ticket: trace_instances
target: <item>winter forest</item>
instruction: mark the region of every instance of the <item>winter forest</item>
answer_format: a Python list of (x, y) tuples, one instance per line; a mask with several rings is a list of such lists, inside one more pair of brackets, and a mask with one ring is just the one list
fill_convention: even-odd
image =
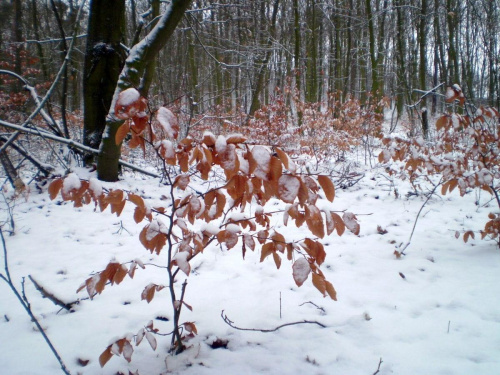
[(500, 152), (500, 1), (491, 0), (0, 0), (0, 336), (0, 374), (35, 374), (192, 375), (247, 374), (383, 375), (388, 374), (500, 374)]

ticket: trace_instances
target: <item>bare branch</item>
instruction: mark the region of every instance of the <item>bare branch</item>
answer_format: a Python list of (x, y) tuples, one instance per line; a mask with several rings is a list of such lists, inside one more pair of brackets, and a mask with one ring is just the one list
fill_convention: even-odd
[(301, 324), (314, 324), (318, 325), (323, 328), (327, 327), (323, 324), (319, 322), (315, 321), (310, 321), (306, 320), (288, 323), (283, 324), (272, 329), (263, 329), (247, 328), (243, 328), (235, 326), (233, 321), (232, 321), (224, 314), (224, 310), (222, 310), (221, 315), (221, 317), (226, 324), (235, 329), (243, 331), (254, 331), (266, 333), (274, 332), (284, 327), (289, 326)]
[(49, 292), (42, 286), (30, 275), (28, 275), (28, 277), (32, 282), (37, 290), (41, 293), (43, 297), (48, 299), (56, 305), (59, 306), (68, 311), (70, 311), (74, 304), (75, 304), (79, 301), (75, 301), (68, 303), (64, 302), (53, 294)]
[[(61, 143), (68, 145), (69, 147), (83, 151), (97, 155), (99, 152), (99, 150), (91, 148), (73, 140), (57, 136), (50, 133), (41, 129), (35, 128), (28, 128), (10, 123), (4, 120), (0, 120), (0, 125), (18, 131), (16, 132), (36, 135), (48, 139)], [(138, 172), (152, 177), (161, 178), (161, 176), (155, 173), (134, 165), (120, 159), (119, 164), (130, 169)]]

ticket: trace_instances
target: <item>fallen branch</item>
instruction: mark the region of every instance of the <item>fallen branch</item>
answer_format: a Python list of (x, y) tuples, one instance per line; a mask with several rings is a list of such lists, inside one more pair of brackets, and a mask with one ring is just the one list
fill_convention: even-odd
[[(37, 128), (26, 128), (0, 119), (0, 125), (23, 133), (30, 134), (38, 136), (55, 141), (60, 143), (65, 144), (72, 148), (83, 151), (93, 154), (97, 155), (99, 152), (99, 150), (91, 148), (73, 140), (58, 136), (42, 130)], [(144, 169), (127, 162), (120, 160), (119, 164), (123, 166), (143, 174), (148, 175), (152, 177), (161, 178), (160, 175), (150, 171)]]
[(371, 375), (377, 375), (380, 371), (381, 364), (383, 363), (382, 358), (380, 358), (377, 370)]
[(73, 305), (77, 303), (78, 301), (67, 303), (64, 302), (53, 294), (44, 289), (31, 275), (28, 275), (28, 277), (34, 285), (37, 290), (41, 293), (43, 297), (48, 299), (56, 305), (61, 307), (68, 311), (72, 309)]
[(310, 321), (306, 320), (294, 322), (283, 324), (272, 329), (263, 329), (247, 328), (243, 328), (235, 326), (233, 321), (232, 321), (224, 314), (224, 310), (222, 310), (221, 315), (221, 317), (226, 324), (235, 329), (243, 331), (254, 331), (266, 333), (274, 332), (284, 327), (289, 326), (301, 324), (314, 324), (318, 325), (323, 328), (327, 327), (323, 324), (319, 322), (315, 321)]

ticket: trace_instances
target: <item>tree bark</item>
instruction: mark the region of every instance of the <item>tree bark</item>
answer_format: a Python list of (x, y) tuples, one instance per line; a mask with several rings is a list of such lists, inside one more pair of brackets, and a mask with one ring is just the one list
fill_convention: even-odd
[[(124, 64), (125, 56), (120, 43), (123, 39), (125, 30), (125, 0), (92, 0), (90, 4), (90, 12), (88, 24), (87, 42), (84, 66), (83, 91), (84, 99), (84, 118), (83, 141), (85, 145), (95, 149), (99, 147), (106, 124), (106, 117), (109, 111), (120, 72)], [(95, 160), (91, 154), (84, 159), (87, 166)]]
[(114, 115), (114, 106), (118, 98), (119, 93), (128, 88), (134, 87), (141, 88), (141, 93), (147, 93), (150, 83), (141, 85), (149, 61), (153, 60), (171, 37), (192, 0), (172, 0), (166, 11), (155, 26), (147, 36), (132, 48), (119, 77), (108, 114), (108, 119), (99, 150), (97, 170), (98, 178), (105, 181), (115, 181), (118, 179), (119, 165), (118, 161), (121, 154), (121, 144), (116, 145), (115, 138), (116, 132), (123, 122), (117, 119)]

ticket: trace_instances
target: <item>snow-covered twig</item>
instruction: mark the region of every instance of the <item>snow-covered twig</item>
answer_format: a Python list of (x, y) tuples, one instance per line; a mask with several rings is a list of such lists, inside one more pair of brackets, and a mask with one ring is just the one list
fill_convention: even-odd
[(53, 294), (49, 292), (42, 286), (30, 275), (28, 275), (28, 277), (34, 285), (37, 290), (41, 293), (43, 297), (48, 299), (56, 305), (68, 311), (70, 311), (74, 304), (75, 304), (79, 301), (75, 301), (68, 303), (63, 302), (60, 298), (57, 297)]
[(323, 328), (327, 327), (323, 324), (319, 322), (315, 321), (310, 321), (306, 320), (288, 323), (283, 324), (272, 329), (265, 329), (247, 328), (243, 328), (235, 326), (233, 321), (232, 321), (224, 314), (224, 310), (222, 310), (221, 315), (221, 317), (226, 324), (235, 329), (243, 331), (254, 331), (266, 333), (274, 332), (284, 327), (289, 326), (301, 324), (314, 324), (318, 325)]
[(443, 95), (434, 92), (439, 88), (444, 85), (444, 82), (427, 91), (415, 89), (413, 91), (418, 93), (422, 93), (423, 94), (416, 103), (409, 105), (405, 105), (409, 108), (414, 108), (418, 106), (423, 100), (425, 97), (431, 94), (436, 95)]
[[(48, 139), (61, 143), (68, 145), (69, 147), (97, 155), (99, 152), (99, 150), (91, 148), (73, 140), (57, 136), (37, 128), (28, 128), (18, 125), (13, 124), (4, 120), (0, 120), (0, 125), (12, 129), (16, 130), (21, 133), (25, 133), (39, 136)], [(122, 160), (120, 160), (119, 164), (130, 169), (149, 176), (157, 178), (161, 178), (161, 176), (155, 173), (142, 168), (135, 165)]]

